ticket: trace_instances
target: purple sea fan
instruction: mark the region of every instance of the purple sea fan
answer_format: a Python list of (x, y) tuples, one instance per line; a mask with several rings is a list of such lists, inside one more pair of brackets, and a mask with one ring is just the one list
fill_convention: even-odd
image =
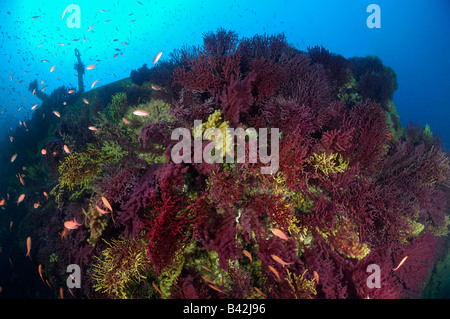
[(418, 298), (424, 286), (426, 277), (428, 276), (435, 261), (438, 253), (437, 252), (441, 250), (442, 240), (434, 236), (430, 233), (425, 234), (407, 245), (404, 249), (400, 249), (393, 254), (396, 265), (397, 266), (404, 257), (407, 256), (407, 258), (404, 262), (395, 272), (395, 276), (400, 279), (401, 283), (403, 284), (405, 297), (410, 298)]
[(354, 128), (350, 128), (345, 130), (341, 129), (324, 132), (322, 136), (321, 142), (325, 149), (329, 151), (334, 152), (340, 153), (345, 151), (351, 147), (353, 138)]
[(251, 91), (252, 85), (256, 78), (256, 72), (251, 72), (241, 81), (232, 74), (230, 80), (230, 84), (222, 89), (222, 92), (219, 97), (219, 103), (221, 106), (224, 117), (224, 119), (230, 122), (230, 124), (234, 125), (238, 123), (241, 116), (247, 113), (254, 102), (254, 99)]
[(360, 167), (362, 172), (372, 172), (380, 165), (383, 154), (383, 145), (387, 139), (386, 134), (387, 129), (386, 118), (379, 104), (372, 102), (360, 102), (351, 111), (344, 125), (345, 130), (349, 130), (355, 128), (353, 135), (352, 146), (343, 154), (345, 158), (351, 158), (350, 165), (359, 161)]

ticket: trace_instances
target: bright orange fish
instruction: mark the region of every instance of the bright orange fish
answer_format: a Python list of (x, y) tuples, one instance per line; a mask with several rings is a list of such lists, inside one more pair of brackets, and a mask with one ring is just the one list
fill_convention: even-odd
[(123, 45), (128, 45), (128, 43), (126, 42), (122, 42)]
[(319, 274), (315, 271), (313, 271), (313, 274), (316, 281), (316, 285), (319, 285)]
[(136, 110), (132, 112), (134, 113), (132, 114), (143, 117), (145, 116), (149, 116), (149, 113), (143, 110)]
[(208, 284), (208, 286), (209, 286), (213, 289), (224, 294), (226, 293), (214, 285), (212, 284)]
[(151, 86), (153, 90), (160, 91), (162, 90), (161, 87), (157, 86), (159, 85), (153, 84)]
[(26, 241), (27, 250), (26, 257), (30, 257), (31, 258), (30, 254), (31, 248), (31, 237), (28, 237)]
[(288, 239), (288, 238), (284, 232), (276, 228), (271, 228), (272, 233), (278, 237), (282, 239), (287, 241)]
[(59, 291), (60, 297), (62, 299), (64, 299), (63, 288), (61, 287)]
[(261, 290), (256, 287), (253, 287), (255, 290), (256, 291), (264, 297), (267, 297)]
[(87, 70), (91, 70), (91, 69), (95, 68), (96, 64), (92, 64), (88, 66), (87, 69)]
[(68, 146), (64, 144), (63, 148), (65, 152), (65, 153), (70, 154), (71, 154), (71, 153), (68, 147), (66, 147)]
[(92, 84), (91, 87), (92, 89), (94, 86), (98, 81), (99, 80), (95, 80), (95, 82), (94, 80)]
[(405, 256), (400, 262), (396, 268), (393, 268), (393, 271), (395, 271), (399, 269), (401, 267), (408, 257), (409, 256)]
[(43, 194), (46, 198), (48, 201), (48, 195), (44, 190)]
[(109, 212), (105, 210), (102, 209), (96, 205), (95, 207), (99, 213), (100, 212), (102, 214), (108, 214)]
[(113, 58), (114, 58), (114, 59), (118, 57), (118, 54), (115, 54)]
[(46, 155), (47, 152), (46, 149), (42, 149), (41, 152), (42, 155)]
[(55, 110), (55, 111), (52, 112), (58, 117), (60, 117), (60, 113), (59, 112)]
[(122, 118), (122, 121), (126, 124), (130, 124), (130, 123), (126, 118)]
[(21, 194), (18, 198), (17, 203), (18, 206), (24, 199), (25, 198), (25, 194)]
[(55, 66), (53, 66), (50, 70), (50, 72), (53, 72), (55, 68)]
[(85, 104), (89, 104), (89, 101), (85, 98), (83, 98), (83, 101)]
[(82, 226), (82, 224), (77, 223), (76, 218), (75, 220), (75, 216), (73, 220), (71, 220), (64, 222), (64, 227), (70, 230), (72, 230), (76, 229), (80, 226)]
[(14, 162), (17, 157), (18, 154), (17, 153), (15, 154), (11, 157), (11, 163)]
[(158, 288), (154, 282), (152, 282), (153, 287), (157, 290), (161, 297), (162, 298), (164, 298), (162, 291)]
[(3, 197), (2, 200), (0, 202), (0, 206), (4, 206), (6, 203), (6, 201)]
[(39, 202), (35, 203), (34, 203), (33, 207), (36, 209), (41, 206)]
[(248, 257), (250, 260), (251, 263), (252, 261), (252, 257), (251, 253), (246, 250), (243, 250), (244, 255)]
[(18, 177), (21, 184), (25, 186), (25, 183), (21, 175), (22, 174), (18, 174)]
[(68, 94), (70, 94), (74, 93), (74, 90), (72, 89), (68, 91)]
[(158, 61), (162, 55), (162, 52), (159, 52), (155, 57), (153, 61), (153, 65), (155, 65)]
[(213, 282), (208, 278), (205, 276), (201, 276), (204, 280), (212, 284), (214, 284), (214, 282)]
[(101, 198), (104, 205), (112, 212), (113, 210), (108, 200), (103, 196)]
[(210, 272), (211, 273), (213, 273), (210, 269), (202, 265), (201, 266), (202, 268)]
[(42, 271), (42, 266), (40, 263), (38, 267), (38, 272), (43, 282), (44, 284), (45, 282), (43, 278)]
[(92, 131), (97, 131), (98, 129), (94, 126), (89, 126), (88, 129)]
[(33, 110), (36, 109), (37, 105), (38, 107), (38, 104), (34, 104), (36, 105), (33, 105), (31, 109)]
[(283, 260), (279, 257), (273, 254), (271, 255), (272, 259), (273, 259), (277, 262), (283, 265), (290, 265), (294, 263), (288, 263)]
[(275, 268), (269, 265), (268, 267), (275, 275), (279, 281), (281, 280), (279, 274), (275, 269)]

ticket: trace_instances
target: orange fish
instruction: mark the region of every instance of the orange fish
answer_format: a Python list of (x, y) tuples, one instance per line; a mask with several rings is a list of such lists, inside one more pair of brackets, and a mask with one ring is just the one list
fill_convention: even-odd
[(269, 265), (268, 267), (275, 275), (279, 281), (281, 280), (279, 274), (275, 269), (275, 268)]
[(217, 291), (225, 294), (225, 292), (220, 289), (219, 288), (212, 284), (208, 284), (208, 286), (209, 286), (213, 289)]
[(102, 214), (108, 214), (109, 212), (105, 210), (102, 209), (96, 205), (95, 207), (99, 213), (100, 212)]
[(61, 287), (59, 291), (60, 297), (62, 299), (64, 299), (63, 288)]
[(38, 272), (43, 282), (44, 284), (45, 282), (43, 278), (42, 271), (42, 266), (40, 263), (38, 267)]
[(202, 265), (201, 266), (202, 268), (210, 272), (211, 273), (213, 273), (210, 269)]
[(44, 190), (43, 194), (46, 198), (48, 201), (48, 195)]
[(89, 101), (85, 98), (83, 98), (83, 101), (85, 104), (89, 104)]
[(278, 237), (282, 239), (287, 241), (288, 239), (288, 238), (284, 232), (276, 228), (271, 228), (272, 233)]
[(248, 257), (250, 260), (251, 263), (252, 261), (252, 255), (247, 250), (243, 250), (244, 255)]
[(159, 52), (155, 57), (153, 61), (153, 65), (155, 65), (162, 55), (162, 52)]
[(122, 42), (123, 45), (128, 45), (128, 43), (126, 42)]
[(74, 93), (74, 90), (72, 89), (68, 91), (68, 94), (70, 94)]
[(319, 285), (319, 276), (317, 272), (315, 271), (313, 271), (314, 276), (316, 281), (316, 284)]
[(47, 63), (50, 61), (48, 60), (43, 60), (40, 62)]
[(162, 90), (161, 87), (157, 86), (159, 85), (153, 84), (151, 85), (152, 89), (153, 89), (157, 91), (161, 91)]
[(55, 111), (52, 112), (58, 117), (60, 117), (60, 113), (59, 112), (55, 110)]
[(21, 175), (22, 174), (18, 174), (18, 177), (21, 184), (25, 186), (25, 183)]
[(112, 212), (113, 210), (108, 200), (103, 196), (101, 198), (104, 205)]
[(25, 198), (25, 194), (21, 194), (18, 198), (17, 203), (18, 206), (24, 199)]
[(253, 287), (255, 290), (256, 291), (264, 297), (267, 297), (261, 290), (256, 287)]
[(136, 110), (132, 112), (134, 113), (132, 114), (143, 117), (145, 116), (149, 116), (149, 113), (143, 110)]
[(92, 84), (91, 87), (92, 89), (94, 86), (98, 81), (99, 80), (95, 80), (95, 82), (94, 80)]
[(205, 276), (201, 276), (204, 280), (212, 284), (214, 284), (214, 282), (213, 282), (208, 278)]
[(6, 201), (3, 197), (2, 200), (0, 202), (0, 206), (4, 206), (6, 203)]
[(53, 66), (50, 70), (50, 72), (53, 72), (55, 68), (55, 66)]
[(11, 230), (13, 225), (13, 221), (10, 221), (10, 223), (9, 228), (11, 232)]
[(75, 297), (71, 289), (69, 287), (68, 289), (70, 294), (74, 297)]
[(48, 86), (49, 85), (45, 85), (41, 90), (42, 93)]
[(126, 124), (130, 124), (130, 123), (126, 118), (122, 118), (122, 121)]
[(34, 104), (36, 105), (33, 105), (31, 109), (33, 110), (36, 109), (37, 105), (38, 107), (38, 104)]
[(405, 256), (400, 262), (396, 268), (393, 268), (393, 271), (395, 271), (399, 269), (401, 267), (408, 257), (409, 256)]
[(88, 129), (92, 131), (97, 131), (98, 129), (94, 126), (89, 126)]
[(83, 225), (78, 223), (77, 222), (75, 218), (72, 220), (71, 220), (64, 222), (64, 227), (70, 230), (72, 230), (76, 229), (80, 226)]
[(63, 148), (65, 152), (65, 153), (70, 154), (71, 154), (71, 153), (68, 147), (66, 147), (68, 146), (64, 144)]
[(28, 237), (26, 241), (27, 251), (26, 256), (27, 258), (27, 256), (31, 258), (30, 254), (31, 248), (31, 237)]
[(162, 299), (163, 297), (164, 299), (163, 294), (159, 288), (158, 288), (154, 282), (152, 282), (153, 287), (157, 290), (161, 297)]
[(36, 209), (41, 206), (39, 202), (35, 203), (34, 203), (33, 207)]
[(34, 88), (32, 92), (32, 93), (34, 96), (36, 92), (36, 88)]
[(94, 25), (91, 25), (88, 29), (87, 31), (89, 31), (93, 29), (94, 27)]
[(115, 54), (113, 58), (117, 58), (118, 56), (118, 54)]
[(87, 69), (87, 70), (91, 70), (91, 69), (95, 68), (96, 64), (92, 64), (88, 66)]
[(18, 154), (17, 153), (15, 154), (11, 157), (11, 163), (14, 162), (17, 157)]
[(42, 155), (46, 155), (47, 152), (46, 149), (42, 149), (41, 152)]
[(272, 259), (273, 259), (277, 262), (283, 265), (290, 265), (294, 263), (288, 263), (284, 261), (279, 257), (273, 254), (271, 255)]
[(64, 228), (62, 232), (63, 233), (59, 233), (61, 237), (61, 241), (62, 241), (64, 237), (68, 235), (69, 231), (67, 228)]

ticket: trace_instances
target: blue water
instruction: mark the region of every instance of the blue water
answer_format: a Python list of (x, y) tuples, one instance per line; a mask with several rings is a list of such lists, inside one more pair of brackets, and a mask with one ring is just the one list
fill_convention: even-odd
[[(448, 148), (450, 140), (449, 118), (450, 84), (450, 38), (448, 34), (450, 27), (450, 0), (421, 1), (403, 0), (388, 1), (376, 0), (367, 1), (357, 0), (336, 1), (332, 0), (308, 1), (202, 1), (198, 0), (160, 1), (148, 0), (92, 1), (82, 0), (74, 2), (80, 7), (80, 28), (69, 28), (67, 22), (74, 11), (67, 12), (62, 19), (65, 8), (73, 1), (10, 1), (0, 0), (1, 37), (0, 42), (0, 107), (3, 112), (0, 116), (0, 136), (5, 139), (8, 132), (31, 114), (33, 105), (42, 102), (27, 90), (30, 82), (36, 79), (44, 84), (48, 93), (62, 85), (77, 86), (74, 49), (78, 49), (85, 65), (96, 64), (95, 69), (86, 71), (84, 81), (87, 91), (94, 80), (98, 80), (97, 87), (129, 76), (131, 70), (151, 62), (156, 53), (163, 51), (163, 60), (173, 50), (185, 44), (194, 45), (201, 44), (203, 32), (215, 30), (219, 27), (236, 31), (239, 35), (249, 37), (256, 34), (285, 32), (289, 42), (304, 51), (309, 46), (322, 45), (329, 50), (347, 57), (373, 55), (379, 56), (384, 64), (393, 68), (398, 77), (398, 89), (393, 96), (403, 125), (411, 122), (430, 125), (434, 134), (441, 136)], [(365, 12), (370, 3), (378, 4), (381, 11), (381, 28), (368, 28), (366, 21), (370, 13)], [(52, 65), (56, 70), (50, 72)]]

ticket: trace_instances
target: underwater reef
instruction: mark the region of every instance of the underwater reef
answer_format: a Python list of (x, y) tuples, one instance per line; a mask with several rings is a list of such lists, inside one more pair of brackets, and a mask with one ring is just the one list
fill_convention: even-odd
[[(13, 132), (1, 159), (5, 184), (1, 185), (3, 242), (14, 239), (17, 243), (8, 247), (3, 243), (3, 256), (23, 265), (10, 268), (11, 283), (1, 282), (5, 292), (11, 284), (31, 287), (25, 294), (32, 298), (212, 298), (258, 299), (419, 298), (437, 262), (443, 257), (449, 232), (450, 162), (439, 138), (419, 125), (401, 126), (392, 96), (397, 87), (396, 74), (377, 57), (346, 58), (318, 46), (301, 51), (289, 44), (284, 34), (240, 38), (234, 31), (219, 29), (204, 34), (202, 46), (184, 46), (149, 67), (151, 62), (131, 72), (130, 77), (86, 92), (81, 89), (62, 87), (49, 96), (41, 94), (42, 105), (34, 111), (32, 118)], [(260, 173), (265, 164), (251, 160), (246, 152), (241, 162), (173, 162), (171, 153), (178, 142), (170, 137), (174, 129), (183, 127), (194, 133), (194, 120), (202, 120), (201, 134), (209, 128), (279, 129), (279, 168), (273, 175)], [(70, 264), (79, 265), (81, 270), (80, 288), (67, 288), (67, 268)], [(380, 288), (368, 286), (368, 266), (376, 264), (380, 270)], [(225, 158), (227, 151), (234, 154), (233, 141), (226, 140), (226, 146), (214, 156)], [(211, 136), (200, 144), (202, 152), (212, 140)], [(30, 280), (20, 279), (19, 271), (27, 272)], [(246, 151), (252, 147), (249, 140), (242, 139)], [(27, 238), (32, 239), (27, 258)], [(29, 88), (38, 92), (35, 81)]]

